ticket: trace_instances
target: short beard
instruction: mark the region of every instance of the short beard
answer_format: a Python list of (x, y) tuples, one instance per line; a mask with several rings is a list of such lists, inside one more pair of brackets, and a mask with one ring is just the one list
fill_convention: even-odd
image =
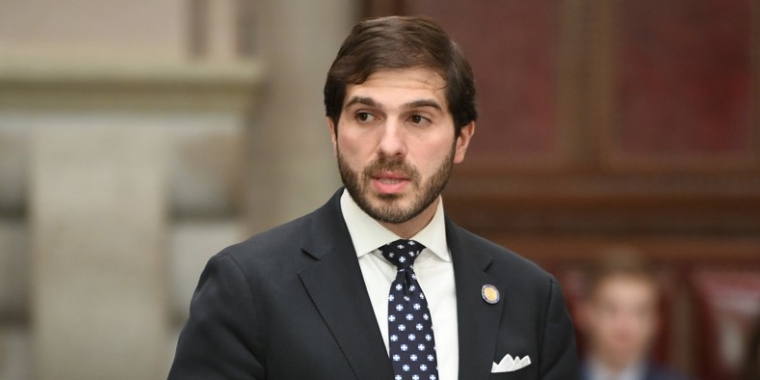
[[(396, 224), (407, 222), (417, 216), (430, 206), (438, 197), (446, 185), (450, 177), (453, 166), (455, 143), (437, 171), (422, 185), (420, 175), (417, 170), (402, 159), (396, 159), (390, 160), (382, 156), (364, 169), (360, 177), (358, 172), (352, 170), (344, 160), (338, 147), (337, 151), (338, 167), (343, 183), (351, 197), (363, 211), (377, 221), (385, 223)], [(401, 173), (408, 177), (414, 189), (414, 199), (410, 207), (405, 209), (394, 205), (394, 201), (401, 197), (395, 194), (381, 194), (377, 197), (384, 203), (378, 207), (373, 206), (369, 198), (369, 190), (370, 182), (375, 175), (384, 171), (389, 171)]]

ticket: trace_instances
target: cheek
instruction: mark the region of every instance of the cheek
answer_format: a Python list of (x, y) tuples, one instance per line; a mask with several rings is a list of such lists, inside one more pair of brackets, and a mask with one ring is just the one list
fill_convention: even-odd
[(343, 133), (339, 133), (337, 140), (337, 148), (345, 161), (354, 162), (358, 161), (359, 157), (362, 153), (362, 148), (361, 139), (356, 136), (352, 136), (351, 134)]
[(443, 164), (444, 160), (448, 159), (452, 149), (454, 148), (452, 139), (438, 138), (435, 140), (429, 140), (419, 144), (417, 147), (410, 147), (409, 155), (414, 157), (419, 166), (427, 168), (429, 172), (435, 172)]
[(607, 316), (600, 319), (599, 324), (601, 330), (607, 335), (613, 334), (617, 330), (619, 329), (619, 324), (612, 316)]
[(621, 317), (619, 310), (606, 310), (604, 313), (600, 313), (598, 321), (599, 328), (605, 335), (610, 336), (614, 336), (627, 329), (626, 324), (625, 318)]
[(377, 148), (380, 137), (378, 133), (380, 129), (376, 128), (362, 128), (350, 123), (341, 123), (338, 129), (337, 139), (338, 147), (342, 152), (349, 152), (353, 155), (365, 155), (373, 153)]
[(656, 333), (656, 324), (654, 320), (654, 316), (646, 316), (639, 320), (638, 328), (641, 335), (647, 338), (647, 339), (652, 336)]

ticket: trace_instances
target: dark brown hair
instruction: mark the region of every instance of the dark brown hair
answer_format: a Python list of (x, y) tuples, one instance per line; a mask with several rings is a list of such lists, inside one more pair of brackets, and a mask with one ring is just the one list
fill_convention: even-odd
[(362, 21), (356, 25), (343, 43), (328, 73), (324, 89), (324, 99), (326, 114), (337, 125), (341, 114), (347, 84), (362, 84), (370, 75), (382, 69), (428, 68), (437, 72), (446, 82), (446, 99), (455, 124), (455, 132), (457, 136), (463, 127), (477, 119), (474, 79), (471, 67), (460, 49), (436, 23), (425, 18), (392, 16)]
[(600, 258), (593, 262), (587, 267), (584, 285), (586, 298), (592, 297), (594, 293), (603, 282), (613, 277), (622, 276), (639, 278), (652, 284), (656, 292), (660, 292), (656, 273), (651, 263), (643, 257), (639, 252), (632, 248), (628, 247), (617, 247), (603, 251)]

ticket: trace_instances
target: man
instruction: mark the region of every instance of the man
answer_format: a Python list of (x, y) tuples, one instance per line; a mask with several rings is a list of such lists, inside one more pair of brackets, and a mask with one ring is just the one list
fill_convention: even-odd
[(657, 279), (649, 265), (635, 253), (627, 250), (608, 252), (604, 258), (593, 264), (588, 273), (586, 294), (581, 306), (581, 323), (587, 340), (588, 348), (581, 375), (582, 380), (675, 380), (684, 378), (651, 363), (648, 359), (648, 352), (656, 336), (658, 329), (659, 289)]
[(346, 39), (328, 73), (324, 93), (327, 121), (345, 190), (341, 188), (327, 204), (310, 214), (226, 249), (209, 261), (193, 298), (190, 317), (180, 337), (170, 379), (411, 379), (415, 380), (490, 379), (575, 379), (578, 371), (573, 328), (556, 280), (533, 264), (511, 252), (463, 230), (445, 217), (441, 195), (454, 164), (462, 161), (473, 133), (476, 116), (473, 72), (460, 50), (436, 24), (421, 18), (391, 17), (360, 22)]

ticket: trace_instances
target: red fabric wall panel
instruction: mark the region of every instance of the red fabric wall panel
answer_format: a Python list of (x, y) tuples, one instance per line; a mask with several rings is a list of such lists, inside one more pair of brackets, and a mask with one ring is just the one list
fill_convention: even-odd
[(683, 154), (691, 155), (734, 154), (746, 154), (751, 147), (750, 139), (751, 121), (751, 0), (637, 0), (633, 1), (618, 1), (613, 23), (616, 37), (617, 109), (615, 144), (620, 152), (638, 155)]
[(560, 14), (560, 1), (542, 1), (538, 2), (514, 0), (486, 1), (444, 0), (418, 0), (408, 2), (409, 13), (428, 16), (440, 23), (465, 52), (471, 63), (475, 72), (481, 116), (470, 154), (474, 155), (529, 154), (551, 153), (557, 146), (556, 130), (558, 21)]

